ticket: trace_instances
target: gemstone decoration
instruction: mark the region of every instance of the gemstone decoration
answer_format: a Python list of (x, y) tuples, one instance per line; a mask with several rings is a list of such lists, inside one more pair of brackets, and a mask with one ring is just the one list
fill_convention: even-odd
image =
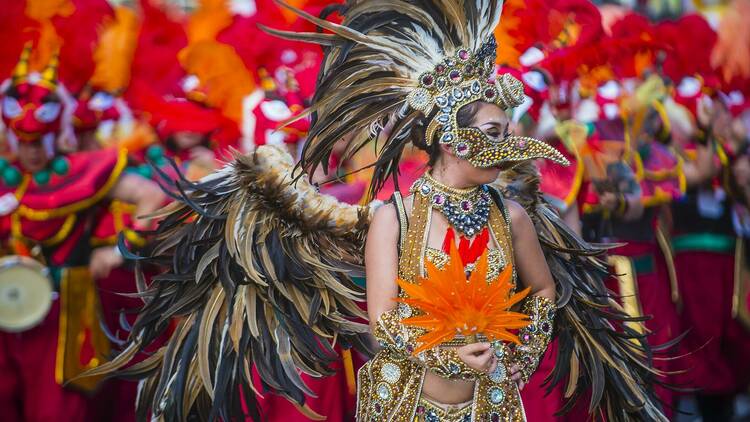
[(434, 84), (435, 80), (434, 76), (430, 74), (426, 74), (422, 76), (421, 81), (422, 85), (426, 87), (430, 87)]
[(380, 383), (376, 388), (377, 395), (383, 400), (388, 401), (391, 397), (391, 391), (390, 387), (386, 384), (384, 383)]
[(462, 49), (460, 50), (459, 50), (457, 55), (459, 59), (465, 61), (469, 59), (469, 53), (467, 50), (463, 49)]
[(489, 389), (488, 394), (490, 402), (494, 404), (499, 404), (503, 402), (505, 398), (505, 394), (503, 390), (501, 388), (497, 387), (493, 387)]
[(460, 157), (462, 158), (466, 156), (470, 152), (470, 148), (468, 144), (465, 142), (461, 142), (457, 144), (456, 143), (455, 150), (456, 154)]
[(498, 364), (494, 371), (489, 374), (488, 376), (491, 381), (498, 384), (502, 382), (506, 379), (507, 375), (507, 371), (505, 367), (502, 363), (498, 363)]
[(449, 74), (449, 79), (453, 82), (459, 82), (461, 79), (461, 72), (457, 70), (452, 70)]
[(401, 373), (399, 366), (393, 363), (387, 362), (389, 363), (385, 363), (381, 369), (381, 374), (386, 382), (391, 384), (395, 384), (400, 379)]
[(397, 335), (394, 340), (397, 347), (400, 349), (404, 347), (404, 343), (403, 338), (399, 335)]
[(439, 206), (443, 205), (445, 202), (446, 198), (444, 194), (442, 194), (438, 193), (433, 196), (433, 204)]
[(412, 315), (412, 310), (410, 306), (406, 304), (402, 303), (398, 303), (398, 311), (399, 315), (402, 319), (411, 317)]
[(440, 422), (440, 418), (439, 417), (434, 410), (430, 410), (426, 413), (425, 417), (425, 421), (428, 422)]

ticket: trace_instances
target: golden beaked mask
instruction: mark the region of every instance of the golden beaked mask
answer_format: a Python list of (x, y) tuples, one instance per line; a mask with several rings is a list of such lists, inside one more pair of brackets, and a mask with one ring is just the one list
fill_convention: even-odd
[(418, 79), (419, 86), (410, 93), (407, 98), (409, 106), (422, 112), (425, 116), (434, 115), (427, 128), (425, 138), (427, 145), (431, 145), (436, 140), (442, 144), (449, 145), (456, 156), (467, 160), (473, 165), (481, 168), (492, 167), (505, 162), (515, 162), (539, 158), (544, 158), (568, 166), (568, 161), (559, 151), (547, 144), (534, 138), (509, 135), (499, 139), (488, 136), (479, 129), (458, 127), (457, 116), (459, 109), (473, 102), (479, 101), (495, 104), (505, 110), (509, 110), (520, 105), (524, 100), (524, 87), (520, 81), (508, 73), (502, 74), (494, 78), (495, 67), (496, 43), (494, 37), (490, 37), (477, 52), (472, 53), (465, 49), (460, 49), (452, 56), (447, 57), (431, 71), (421, 74)]

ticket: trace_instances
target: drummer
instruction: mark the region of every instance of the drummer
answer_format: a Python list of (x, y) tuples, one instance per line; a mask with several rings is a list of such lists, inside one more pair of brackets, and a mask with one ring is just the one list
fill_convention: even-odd
[[(0, 326), (0, 413), (5, 421), (82, 420), (86, 417), (87, 405), (86, 394), (96, 389), (97, 379), (77, 377), (80, 373), (101, 363), (107, 356), (109, 343), (99, 327), (97, 293), (93, 279), (106, 276), (111, 269), (123, 264), (123, 259), (114, 246), (92, 249), (89, 240), (98, 207), (110, 198), (136, 204), (136, 215), (150, 214), (163, 203), (164, 195), (156, 184), (137, 175), (123, 173), (126, 163), (126, 153), (110, 150), (64, 154), (60, 150), (73, 146), (75, 141), (69, 118), (75, 103), (57, 77), (57, 61), (54, 56), (39, 72), (30, 71), (29, 62), (31, 51), (26, 48), (10, 79), (1, 86), (2, 118), (15, 159), (0, 161), (0, 236), (5, 254), (32, 257), (47, 267), (53, 290), (49, 312), (34, 325), (26, 327)], [(137, 228), (148, 228), (148, 219), (136, 223)]]

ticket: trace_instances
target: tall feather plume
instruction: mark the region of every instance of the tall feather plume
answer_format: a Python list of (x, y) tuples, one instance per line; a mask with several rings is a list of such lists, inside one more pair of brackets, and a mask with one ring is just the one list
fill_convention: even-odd
[(76, 10), (75, 6), (71, 0), (27, 0), (26, 3), (25, 13), (27, 17), (39, 23), (39, 38), (33, 55), (31, 59), (31, 69), (40, 71), (48, 64), (53, 56), (58, 53), (63, 44), (63, 40), (57, 32), (51, 20), (57, 16), (62, 17), (68, 17)]
[(91, 85), (110, 93), (120, 93), (126, 88), (129, 82), (132, 61), (135, 53), (138, 35), (139, 25), (138, 19), (135, 13), (131, 8), (120, 6), (115, 11), (115, 18), (107, 22), (101, 33), (98, 44), (94, 52), (94, 58), (96, 65), (93, 75), (90, 80)]
[(206, 91), (206, 103), (221, 110), (223, 115), (238, 123), (242, 120), (242, 104), (245, 97), (255, 90), (255, 79), (233, 46), (216, 41), (217, 35), (232, 23), (232, 14), (229, 9), (227, 0), (201, 0), (199, 8), (192, 14), (187, 26), (188, 45), (178, 53), (178, 57), (181, 65), (187, 73), (197, 76), (201, 85)]
[(614, 294), (606, 288), (605, 282), (610, 273), (603, 258), (608, 246), (588, 244), (569, 229), (539, 192), (539, 172), (531, 161), (516, 165), (513, 170), (503, 173), (502, 191), (504, 196), (521, 204), (532, 218), (548, 264), (557, 286), (557, 327), (558, 351), (555, 368), (545, 380), (549, 392), (557, 385), (563, 385), (566, 402), (558, 414), (563, 414), (573, 408), (577, 400), (590, 394), (589, 411), (592, 415), (603, 415), (607, 421), (667, 421), (652, 387), (664, 376), (652, 367), (654, 354), (671, 347), (679, 340), (656, 347), (649, 346), (646, 336), (633, 328), (631, 324), (641, 324), (647, 318), (628, 316), (618, 303)]
[[(287, 398), (309, 416), (316, 416), (305, 404), (305, 395), (311, 393), (301, 379), (298, 370), (314, 376), (332, 375), (331, 364), (338, 358), (332, 342), (369, 354), (368, 325), (361, 322), (366, 316), (355, 302), (364, 300), (364, 291), (351, 280), (351, 276), (362, 272), (364, 238), (371, 210), (341, 203), (319, 192), (305, 180), (293, 181), (294, 162), (286, 151), (274, 146), (261, 146), (250, 156), (237, 155), (224, 169), (195, 183), (178, 180), (168, 190), (178, 201), (161, 212), (164, 216), (142, 258), (129, 255), (141, 267), (155, 265), (166, 270), (141, 287), (145, 304), (133, 326), (129, 344), (118, 358), (96, 369), (93, 373), (109, 373), (123, 367), (122, 375), (146, 379), (138, 399), (139, 415), (152, 414), (165, 420), (186, 420), (191, 414), (202, 420), (232, 420), (243, 414), (259, 421), (256, 394), (270, 390)], [(129, 360), (163, 334), (174, 320), (180, 321), (169, 340), (154, 357), (128, 368)], [(251, 367), (255, 366), (264, 391), (256, 392)], [(250, 413), (242, 411), (246, 403)]]
[(332, 148), (344, 138), (349, 143), (342, 161), (350, 159), (368, 143), (378, 140), (370, 193), (375, 194), (389, 177), (397, 183), (398, 165), (404, 146), (414, 139), (423, 137), (429, 116), (406, 108), (406, 97), (418, 84), (417, 79), (421, 73), (433, 70), (438, 63), (462, 47), (476, 51), (491, 34), (498, 22), (503, 2), (495, 0), (429, 0), (411, 1), (399, 0), (365, 1), (348, 1), (342, 24), (338, 25), (315, 17), (284, 3), (279, 4), (323, 29), (322, 33), (295, 33), (266, 28), (268, 32), (285, 38), (321, 44), (328, 51), (320, 73), (318, 86), (309, 113), (312, 118), (312, 125), (302, 155), (300, 166), (310, 174), (320, 165), (327, 171)]

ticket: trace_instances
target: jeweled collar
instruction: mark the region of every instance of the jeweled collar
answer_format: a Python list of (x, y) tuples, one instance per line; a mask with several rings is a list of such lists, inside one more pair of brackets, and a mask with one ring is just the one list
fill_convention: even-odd
[(438, 210), (443, 214), (454, 229), (468, 237), (476, 236), (488, 223), (491, 198), (487, 185), (482, 185), (465, 189), (454, 188), (443, 184), (434, 179), (429, 173), (425, 173), (413, 184), (410, 190), (415, 194), (421, 195), (429, 200), (432, 208)]

